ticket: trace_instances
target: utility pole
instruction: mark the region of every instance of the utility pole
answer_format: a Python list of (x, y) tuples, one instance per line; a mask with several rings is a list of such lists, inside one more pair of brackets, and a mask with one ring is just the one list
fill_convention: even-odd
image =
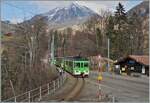
[[(34, 51), (33, 52), (34, 48), (33, 50), (34, 44), (34, 36), (32, 35), (29, 39), (31, 40), (27, 42), (29, 42), (29, 48), (30, 62), (29, 72), (30, 70), (29, 74), (30, 72), (29, 77), (30, 75), (31, 76), (31, 70), (32, 70), (33, 64), (33, 57), (34, 53), (33, 55)], [(30, 78), (29, 81), (29, 89), (31, 89), (31, 77)], [(32, 31), (34, 31), (34, 25), (31, 25)]]
[(131, 44), (131, 56), (132, 54), (133, 50), (132, 52), (133, 44), (133, 36), (131, 34), (130, 38)]
[(50, 62), (50, 36), (49, 34), (48, 43), (48, 62)]
[[(31, 35), (29, 43), (29, 47), (30, 51), (29, 49), (30, 57), (30, 71), (32, 67), (32, 61), (33, 63), (32, 59), (33, 61), (33, 43), (34, 37), (32, 36)], [(34, 25), (31, 25), (32, 30), (33, 32), (34, 26)]]
[(25, 61), (24, 68), (24, 72), (26, 72), (26, 60), (27, 52), (25, 52), (25, 59), (24, 57)]
[(33, 52), (33, 37), (31, 37), (30, 50), (30, 70), (32, 66), (32, 62)]
[(110, 63), (109, 64), (110, 52), (110, 39), (108, 37), (108, 64), (107, 68), (108, 66), (107, 70), (109, 71)]
[(102, 93), (101, 82), (103, 78), (102, 79), (102, 74), (101, 61), (101, 55), (98, 55), (98, 79), (97, 77), (99, 85), (98, 86), (98, 100), (101, 101), (102, 97)]
[(50, 62), (50, 55), (49, 54), (51, 53), (50, 50), (51, 46), (50, 45), (51, 38), (50, 34), (51, 34), (49, 31), (49, 27), (47, 27), (46, 31), (48, 35), (48, 58), (48, 62)]
[(54, 33), (52, 36), (51, 49), (51, 66), (54, 62)]

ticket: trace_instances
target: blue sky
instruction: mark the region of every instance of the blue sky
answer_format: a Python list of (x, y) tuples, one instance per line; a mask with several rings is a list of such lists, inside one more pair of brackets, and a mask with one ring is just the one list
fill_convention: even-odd
[(137, 0), (119, 1), (86, 1), (68, 1), (70, 0), (64, 1), (26, 1), (21, 0), (16, 1), (12, 0), (3, 0), (1, 3), (1, 19), (4, 20), (8, 20), (12, 22), (12, 23), (16, 23), (21, 22), (24, 20), (30, 19), (32, 17), (37, 14), (48, 12), (50, 10), (56, 7), (62, 7), (70, 5), (73, 2), (75, 2), (79, 4), (79, 5), (83, 5), (88, 7), (94, 11), (98, 13), (100, 13), (101, 8), (102, 9), (105, 10), (109, 10), (113, 12), (115, 11), (116, 6), (120, 1), (124, 6), (126, 11), (127, 11), (136, 5), (142, 2), (142, 0)]

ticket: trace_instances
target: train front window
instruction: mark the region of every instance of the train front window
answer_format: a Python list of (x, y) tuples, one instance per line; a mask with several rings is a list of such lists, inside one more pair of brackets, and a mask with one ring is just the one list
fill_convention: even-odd
[(75, 67), (80, 67), (80, 63), (75, 63)]
[(84, 67), (88, 67), (88, 63), (84, 63)]

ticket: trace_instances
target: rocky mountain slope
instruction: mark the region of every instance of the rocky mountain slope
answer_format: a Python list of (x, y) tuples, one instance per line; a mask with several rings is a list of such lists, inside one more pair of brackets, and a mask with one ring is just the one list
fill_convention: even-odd
[(149, 16), (149, 1), (145, 1), (141, 3), (129, 10), (127, 13), (129, 16), (133, 14), (135, 12), (136, 12), (138, 16), (142, 17)]
[(90, 9), (85, 6), (82, 6), (76, 3), (73, 3), (71, 4), (67, 7), (57, 7), (53, 9), (48, 12), (34, 16), (30, 21), (43, 17), (42, 18), (44, 17), (48, 24), (52, 27), (52, 26), (55, 27), (61, 27), (73, 25), (80, 24), (84, 22), (92, 16), (99, 16), (99, 15)]

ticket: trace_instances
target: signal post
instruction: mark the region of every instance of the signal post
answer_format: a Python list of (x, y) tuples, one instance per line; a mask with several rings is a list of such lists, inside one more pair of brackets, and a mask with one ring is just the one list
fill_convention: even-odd
[(98, 97), (100, 101), (102, 98), (102, 93), (101, 86), (101, 82), (103, 78), (102, 79), (102, 74), (101, 61), (101, 55), (98, 55), (98, 79), (97, 77), (99, 85), (98, 88)]

